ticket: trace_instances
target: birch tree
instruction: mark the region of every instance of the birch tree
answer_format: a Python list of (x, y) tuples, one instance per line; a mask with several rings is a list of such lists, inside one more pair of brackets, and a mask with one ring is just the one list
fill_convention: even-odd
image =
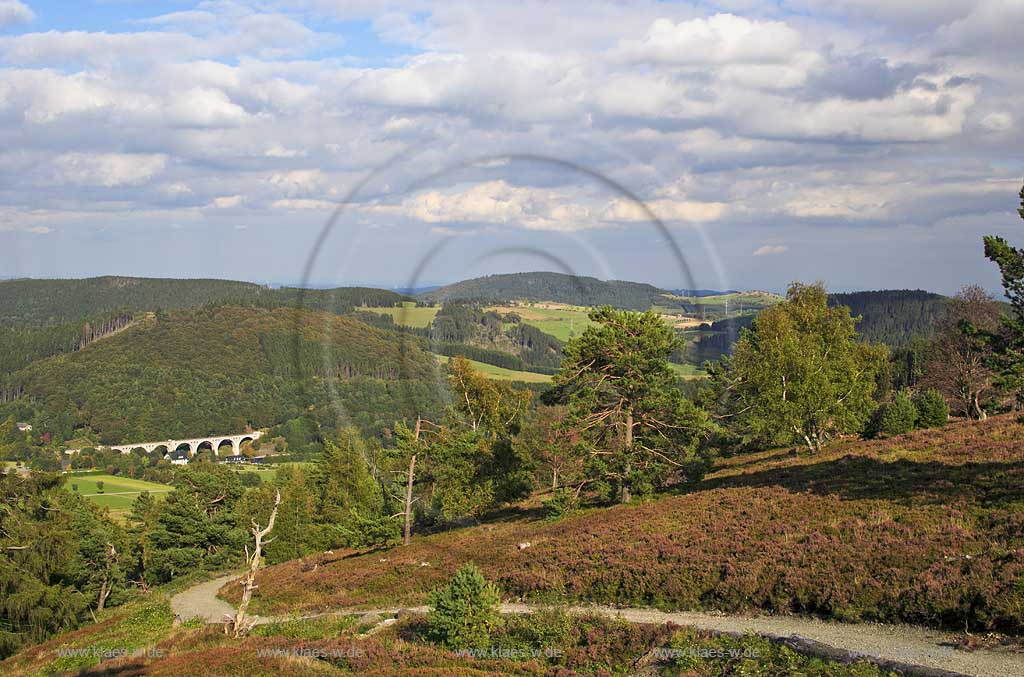
[(841, 433), (862, 431), (876, 405), (877, 377), (886, 364), (888, 353), (886, 347), (860, 342), (855, 329), (857, 321), (846, 306), (828, 307), (826, 290), (821, 284), (807, 285), (795, 283), (789, 287), (786, 301), (764, 310), (757, 316), (751, 329), (743, 332), (724, 371), (716, 374), (724, 384), (729, 405), (724, 417), (734, 429), (739, 429), (745, 440), (766, 446), (801, 443), (813, 453), (820, 451), (830, 439)]

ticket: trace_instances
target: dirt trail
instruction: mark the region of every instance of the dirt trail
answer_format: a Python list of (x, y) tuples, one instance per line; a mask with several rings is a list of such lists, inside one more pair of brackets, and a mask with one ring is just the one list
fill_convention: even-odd
[[(593, 613), (634, 623), (664, 624), (668, 622), (721, 633), (753, 633), (776, 639), (785, 639), (787, 644), (818, 653), (828, 653), (828, 647), (886, 662), (930, 668), (940, 675), (942, 671), (984, 677), (1024, 677), (1024, 655), (998, 651), (980, 650), (969, 652), (953, 649), (957, 637), (951, 633), (915, 626), (879, 624), (856, 624), (832, 622), (797, 616), (747, 616), (692, 612), (664, 612), (652, 609), (597, 606), (564, 606), (569, 613)], [(198, 616), (211, 623), (222, 623), (225, 614), (234, 614), (234, 607), (216, 596), (218, 589), (238, 575), (229, 575), (188, 588), (172, 598), (172, 609), (183, 621)], [(352, 610), (302, 616), (258, 617), (258, 624), (334, 615), (388, 615), (404, 611), (425, 613), (428, 606)], [(502, 614), (529, 613), (540, 607), (526, 604), (501, 604)]]
[(171, 600), (171, 604), (174, 614), (184, 621), (197, 617), (201, 617), (209, 623), (222, 623), (226, 614), (233, 616), (236, 610), (232, 605), (217, 597), (218, 590), (225, 584), (238, 578), (238, 574), (231, 574), (193, 586), (173, 596)]

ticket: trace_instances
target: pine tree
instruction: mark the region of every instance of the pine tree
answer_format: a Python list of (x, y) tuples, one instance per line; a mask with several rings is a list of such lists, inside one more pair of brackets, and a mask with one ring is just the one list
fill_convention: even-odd
[(326, 442), (313, 479), (318, 499), (318, 521), (325, 525), (324, 538), (330, 545), (350, 544), (352, 540), (351, 531), (358, 530), (361, 520), (381, 518), (384, 512), (384, 498), (381, 485), (370, 472), (368, 446), (354, 429), (342, 430), (337, 442)]
[[(998, 384), (1015, 395), (1017, 408), (1024, 406), (1024, 251), (1011, 246), (1005, 239), (995, 236), (984, 236), (985, 257), (997, 264), (1000, 270), (1004, 292), (1011, 305), (1011, 313), (1001, 318), (1001, 331), (985, 333), (994, 353), (992, 363), (999, 376)], [(1021, 208), (1017, 211), (1024, 220), (1024, 187), (1020, 192)]]
[(914, 402), (918, 412), (918, 428), (934, 428), (946, 425), (949, 415), (949, 408), (941, 393), (934, 389), (929, 389), (916, 395)]
[(492, 632), (503, 623), (499, 613), (500, 591), (492, 584), (487, 582), (477, 567), (470, 562), (458, 570), (446, 586), (434, 591), (428, 599), (432, 607), (427, 619), (434, 640), (451, 650), (472, 649), (483, 649), (489, 645)]
[(884, 404), (880, 416), (880, 423), (881, 431), (888, 435), (898, 435), (912, 431), (915, 427), (918, 417), (918, 410), (907, 393), (902, 392), (895, 395), (891, 403)]
[(634, 491), (648, 492), (676, 475), (690, 480), (699, 478), (707, 467), (700, 443), (710, 427), (706, 414), (683, 397), (667, 360), (679, 344), (674, 332), (657, 313), (621, 311), (607, 306), (590, 313), (589, 317), (595, 324), (565, 345), (563, 363), (554, 380), (555, 388), (547, 400), (568, 404), (567, 424), (579, 429), (591, 452), (587, 464), (587, 479), (607, 495), (617, 492), (622, 502), (629, 502)]

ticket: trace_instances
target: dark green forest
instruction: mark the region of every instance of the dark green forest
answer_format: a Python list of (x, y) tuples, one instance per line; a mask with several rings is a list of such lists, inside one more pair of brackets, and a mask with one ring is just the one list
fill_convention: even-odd
[(418, 338), (397, 335), (350, 319), (322, 312), (284, 308), (271, 309), (219, 306), (157, 314), (84, 350), (39, 361), (3, 379), (9, 401), (1, 409), (21, 420), (32, 420), (61, 440), (73, 437), (81, 428), (93, 431), (103, 443), (156, 439), (276, 425), (312, 410), (324, 425), (356, 424), (367, 432), (391, 423), (396, 412), (408, 415), (439, 411), (441, 398), (433, 359)]
[(910, 344), (914, 338), (927, 337), (933, 333), (936, 320), (940, 317), (947, 301), (946, 297), (920, 290), (884, 290), (847, 293), (834, 293), (829, 295), (829, 304), (835, 306), (841, 305), (849, 307), (853, 316), (862, 318), (857, 329), (866, 340), (884, 343), (892, 347), (902, 347)]
[(374, 288), (348, 287), (324, 290), (289, 288), (273, 289), (252, 283), (211, 279), (162, 279), (106, 276), (86, 279), (55, 280), (16, 279), (0, 282), (0, 325), (53, 325), (97, 316), (115, 311), (132, 312), (191, 308), (214, 303), (271, 307), (286, 306), (299, 306), (336, 312), (350, 312), (356, 306), (391, 306), (412, 298), (393, 292)]

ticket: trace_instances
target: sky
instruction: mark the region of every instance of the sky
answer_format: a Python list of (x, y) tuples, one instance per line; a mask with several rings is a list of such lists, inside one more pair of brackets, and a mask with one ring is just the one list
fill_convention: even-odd
[(428, 0), (0, 1), (0, 277), (85, 277), (108, 274), (159, 277), (214, 277), (281, 283), (423, 286), (491, 273), (549, 270), (681, 287), (783, 290), (790, 281), (823, 281), (833, 290), (921, 288), (948, 294), (972, 282), (997, 291), (999, 271), (982, 256), (982, 235), (997, 234), (1024, 245), (1024, 223), (1016, 214), (1024, 171), (1024, 0), (725, 0), (721, 2)]

